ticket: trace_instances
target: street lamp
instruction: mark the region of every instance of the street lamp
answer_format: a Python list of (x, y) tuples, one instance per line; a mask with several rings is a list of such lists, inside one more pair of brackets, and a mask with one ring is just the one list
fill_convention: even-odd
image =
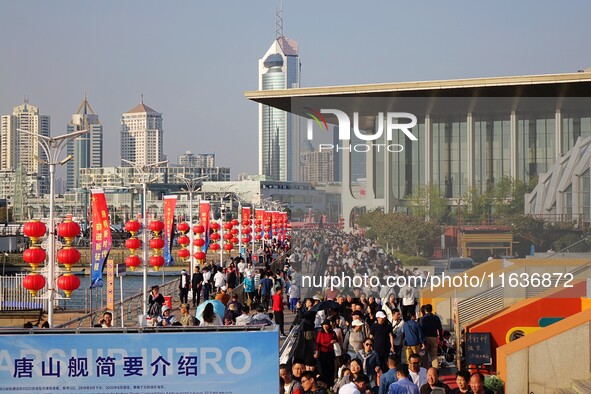
[(55, 177), (55, 168), (57, 164), (63, 165), (74, 157), (70, 155), (59, 161), (59, 157), (64, 147), (71, 141), (88, 132), (88, 130), (82, 130), (54, 137), (47, 136), (25, 130), (17, 129), (17, 131), (37, 138), (37, 141), (45, 153), (47, 160), (46, 162), (38, 161), (49, 165), (50, 189), (49, 211), (48, 226), (50, 236), (48, 238), (48, 289), (47, 293), (48, 305), (48, 316), (47, 321), (50, 327), (53, 325), (53, 301), (56, 293), (55, 284), (55, 232), (54, 219), (55, 189), (54, 185)]
[(140, 173), (142, 177), (143, 199), (142, 209), (143, 221), (143, 246), (142, 244), (143, 251), (142, 255), (143, 263), (142, 261), (143, 273), (143, 316), (146, 317), (147, 313), (147, 275), (148, 253), (148, 248), (147, 235), (148, 231), (147, 204), (147, 183), (151, 183), (155, 179), (148, 179), (146, 182), (146, 176), (151, 174), (154, 169), (164, 164), (168, 164), (168, 160), (153, 163), (145, 165), (140, 165), (125, 159), (120, 160), (134, 168), (134, 170)]
[(194, 270), (194, 265), (195, 265), (193, 253), (193, 241), (194, 237), (193, 228), (193, 216), (192, 212), (193, 202), (193, 193), (199, 189), (201, 185), (201, 180), (209, 178), (208, 176), (204, 176), (192, 178), (188, 178), (184, 176), (180, 175), (176, 175), (175, 177), (182, 181), (186, 186), (186, 190), (189, 195), (189, 238), (190, 270), (191, 274)]

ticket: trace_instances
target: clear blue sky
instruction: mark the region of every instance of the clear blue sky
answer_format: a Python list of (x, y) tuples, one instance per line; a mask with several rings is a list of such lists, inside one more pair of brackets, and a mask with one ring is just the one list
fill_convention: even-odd
[[(258, 106), (244, 98), (243, 91), (257, 89), (258, 61), (275, 38), (275, 10), (280, 0), (236, 1), (158, 1), (134, 0), (118, 1), (6, 0), (0, 4), (0, 114), (7, 114), (28, 95), (31, 103), (50, 116), (52, 135), (64, 134), (67, 123), (81, 101), (85, 88), (89, 101), (105, 127), (105, 166), (119, 165), (120, 115), (138, 104), (142, 92), (146, 104), (163, 113), (166, 142), (163, 149), (173, 163), (184, 150), (215, 153), (218, 165), (231, 167), (233, 179), (239, 172), (257, 173)], [(302, 66), (302, 87), (314, 86), (569, 72), (591, 67), (591, 2), (585, 0), (564, 2), (556, 1), (412, 1), (284, 0), (284, 34), (299, 43)]]

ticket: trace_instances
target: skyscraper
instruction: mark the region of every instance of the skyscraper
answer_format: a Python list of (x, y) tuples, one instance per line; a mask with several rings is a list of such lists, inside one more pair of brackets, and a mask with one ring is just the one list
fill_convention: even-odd
[[(299, 117), (265, 105), (259, 105), (259, 174), (264, 175), (274, 180), (287, 181), (299, 181), (300, 149)], [(259, 62), (259, 90), (270, 90), (296, 88), (300, 86), (300, 70), (301, 66), (297, 42), (284, 36), (282, 29), (281, 16), (278, 12), (278, 29), (275, 40)]]
[[(127, 112), (122, 114), (121, 143), (121, 158), (142, 166), (165, 160), (167, 160), (163, 152), (163, 141), (162, 114), (145, 105), (142, 98), (141, 103)], [(128, 166), (127, 163), (122, 162), (122, 166)]]
[(103, 166), (103, 130), (102, 125), (87, 100), (86, 95), (67, 126), (67, 134), (82, 130), (86, 130), (89, 132), (80, 136), (73, 141), (69, 142), (66, 152), (74, 158), (67, 163), (67, 189), (80, 188), (80, 168), (94, 168)]
[(32, 133), (46, 136), (50, 136), (50, 117), (46, 115), (40, 115), (38, 108), (28, 103), (27, 97), (23, 104), (16, 107), (14, 107), (12, 115), (3, 115), (1, 119), (0, 138), (0, 170), (15, 171), (20, 164), (24, 172), (31, 174), (37, 174), (39, 185), (31, 185), (31, 189), (35, 190), (41, 193), (47, 193), (49, 186), (49, 170), (47, 164), (42, 163), (47, 160), (45, 153), (38, 143), (38, 138), (34, 135), (24, 133), (16, 130), (19, 129), (27, 131)]

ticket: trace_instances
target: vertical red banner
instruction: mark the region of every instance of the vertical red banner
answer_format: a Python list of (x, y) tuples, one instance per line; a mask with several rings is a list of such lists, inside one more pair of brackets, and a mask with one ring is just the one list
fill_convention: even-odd
[(205, 228), (204, 234), (205, 245), (202, 247), (202, 251), (206, 253), (208, 249), (209, 245), (210, 221), (210, 205), (209, 201), (201, 201), (199, 207), (199, 220), (200, 224)]
[(109, 219), (108, 209), (103, 189), (91, 190), (92, 227), (91, 246), (91, 288), (96, 287), (103, 287), (102, 275), (105, 261), (109, 253), (112, 246), (112, 238)]
[(164, 227), (162, 236), (164, 241), (164, 251), (163, 255), (165, 260), (165, 266), (170, 266), (174, 264), (174, 260), (172, 256), (171, 250), (173, 237), (174, 219), (174, 214), (176, 206), (177, 200), (177, 196), (164, 196), (163, 206), (164, 212), (163, 217)]
[(242, 210), (242, 219), (241, 221), (243, 222), (247, 220), (250, 220), (250, 215), (251, 215), (250, 211), (250, 207), (243, 207)]

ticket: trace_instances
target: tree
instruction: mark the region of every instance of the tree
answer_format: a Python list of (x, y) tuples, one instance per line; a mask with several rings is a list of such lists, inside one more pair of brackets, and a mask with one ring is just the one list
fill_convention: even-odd
[(357, 223), (360, 227), (366, 228), (366, 237), (376, 241), (383, 247), (388, 245), (397, 249), (403, 253), (416, 256), (430, 256), (432, 253), (432, 245), (435, 239), (441, 235), (441, 228), (433, 221), (427, 221), (418, 217), (397, 212), (385, 214), (379, 210), (375, 210), (363, 214), (358, 218)]
[(421, 219), (434, 221), (437, 223), (443, 223), (445, 222), (449, 212), (446, 199), (443, 197), (443, 193), (440, 188), (434, 185), (427, 185), (423, 186), (420, 186), (415, 193), (407, 197), (410, 202), (410, 208), (413, 216)]

